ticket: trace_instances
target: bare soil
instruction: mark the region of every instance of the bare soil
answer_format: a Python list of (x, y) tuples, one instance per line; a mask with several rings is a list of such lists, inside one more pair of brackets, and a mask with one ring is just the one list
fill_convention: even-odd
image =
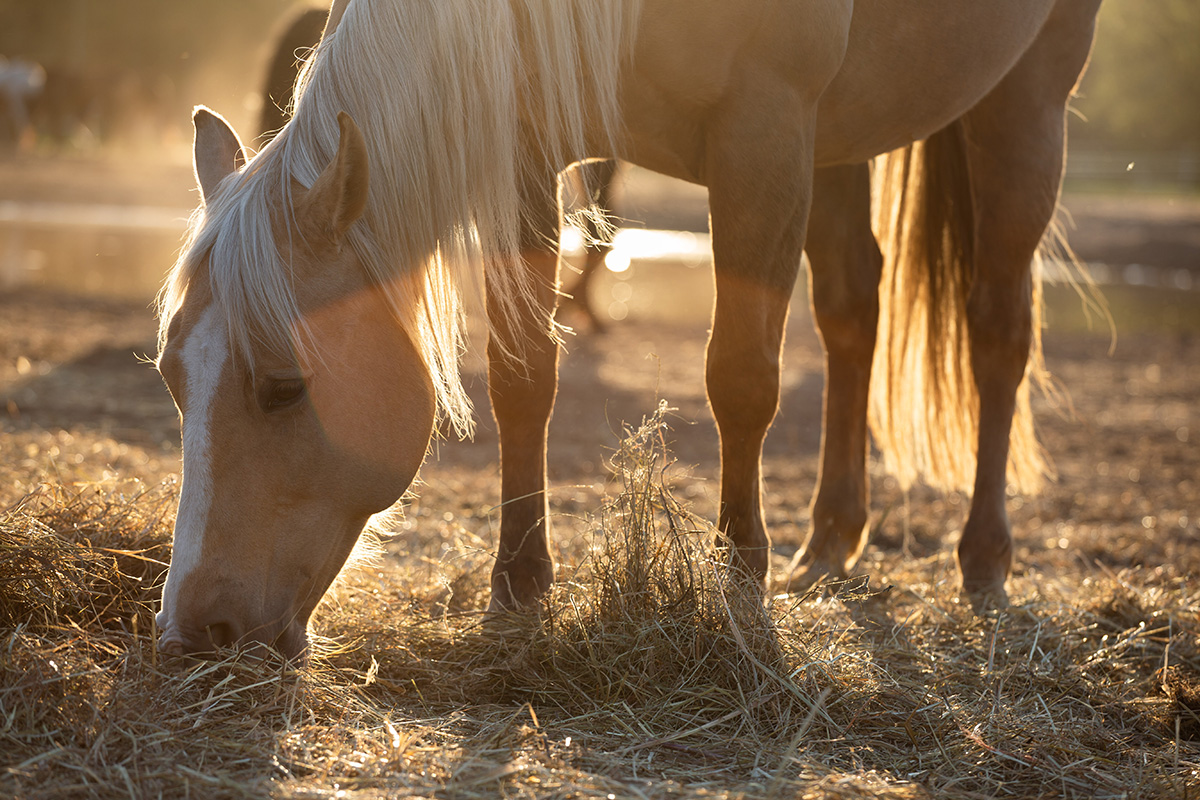
[[(1010, 498), (1017, 549), (1011, 592), (1018, 607), (1045, 597), (1069, 597), (1100, 579), (1178, 589), (1200, 570), (1200, 293), (1113, 286), (1106, 291), (1117, 335), (1095, 314), (1089, 319), (1070, 290), (1051, 288), (1046, 350), (1048, 364), (1070, 400), (1036, 402), (1039, 431), (1059, 473), (1039, 496)], [(179, 428), (175, 410), (152, 365), (155, 326), (148, 299), (122, 301), (28, 287), (0, 292), (0, 507), (8, 506), (43, 483), (99, 491), (165, 484), (169, 494), (179, 481)], [(624, 423), (636, 423), (665, 399), (673, 408), (670, 446), (681, 469), (676, 491), (701, 515), (716, 516), (717, 438), (704, 396), (703, 361), (712, 279), (705, 268), (636, 265), (622, 276), (606, 275), (598, 288), (600, 298), (623, 298), (630, 316), (601, 335), (582, 332), (567, 342), (549, 452), (556, 549), (565, 565), (578, 562), (604, 495), (613, 491), (607, 462)], [(428, 460), (402, 529), (389, 543), (381, 576), (438, 575), (439, 540), (470, 540), (482, 554), (494, 548), (499, 497), (496, 437), (482, 381), (476, 373), (470, 385), (480, 417), (474, 442), (441, 439)], [(806, 536), (820, 440), (822, 356), (801, 287), (789, 322), (781, 405), (764, 453), (767, 516), (779, 563), (791, 555)], [(952, 552), (969, 498), (919, 489), (904, 493), (872, 460), (871, 540), (859, 569), (880, 584), (896, 583), (913, 603), (940, 591), (951, 592), (957, 579)], [(1190, 201), (1084, 199), (1076, 204), (1076, 250), (1093, 260), (1197, 270), (1196, 205)], [(71, 201), (78, 189), (58, 165), (42, 181), (28, 168), (0, 182), (0, 199)], [(187, 203), (186, 171), (172, 167), (150, 178), (151, 194), (127, 187), (117, 192), (120, 202)], [(111, 202), (103, 180), (88, 178), (79, 183), (89, 202)], [(666, 777), (647, 794), (675, 795)], [(682, 749), (675, 757), (700, 763), (709, 757)], [(1194, 610), (1195, 595), (1173, 597)], [(1183, 754), (1191, 754), (1195, 736), (1187, 734)]]
[[(1193, 546), (1200, 535), (1200, 416), (1200, 310), (1196, 293), (1114, 286), (1107, 290), (1116, 333), (1065, 289), (1051, 288), (1046, 350), (1050, 367), (1070, 396), (1070, 407), (1037, 406), (1041, 432), (1060, 475), (1039, 498), (1014, 498), (1012, 512), (1022, 552), (1020, 566), (1046, 557), (1045, 542), (1071, 542), (1062, 532), (1086, 529), (1099, 542), (1087, 559), (1177, 569), (1200, 556)], [(147, 360), (155, 353), (149, 289), (136, 301), (109, 300), (62, 291), (16, 288), (0, 294), (0, 497), (14, 498), (72, 462), (88, 480), (115, 475), (157, 483), (178, 473), (178, 423), (173, 405)], [(691, 493), (709, 514), (715, 506), (716, 434), (705, 400), (702, 368), (711, 290), (706, 268), (636, 265), (621, 276), (606, 274), (596, 289), (601, 310), (612, 296), (624, 300), (631, 316), (601, 336), (584, 331), (567, 343), (551, 443), (552, 506), (568, 516), (594, 506), (606, 478), (605, 457), (625, 422), (636, 422), (663, 398), (676, 408), (673, 447), (680, 462), (691, 467)], [(767, 511), (780, 551), (793, 549), (804, 539), (820, 438), (822, 356), (800, 286), (789, 325), (781, 406), (765, 452)], [(1200, 272), (1200, 199), (1185, 197), (1079, 197), (1065, 199), (1075, 228), (1071, 243), (1084, 259), (1114, 264), (1137, 263)], [(135, 204), (184, 208), (194, 200), (188, 168), (180, 163), (154, 163), (131, 170), (118, 161), (33, 159), (0, 163), (0, 201)], [(496, 440), (481, 379), (473, 387), (481, 424), (474, 442), (442, 441), (426, 466), (415, 514), (469, 514), (482, 533), (494, 527)], [(885, 548), (915, 539), (925, 543), (923, 553), (944, 552), (962, 519), (965, 499), (915, 491), (905, 499), (888, 476), (874, 476), (876, 543)], [(631, 172), (617, 197), (619, 214), (687, 228), (703, 222), (703, 192)]]
[[(1110, 333), (1099, 323), (1100, 330), (1049, 331), (1046, 348), (1050, 368), (1068, 393), (1070, 406), (1038, 405), (1039, 428), (1059, 475), (1038, 498), (1012, 498), (1011, 507), (1018, 544), (1018, 575), (1038, 565), (1087, 572), (1098, 562), (1113, 567), (1140, 565), (1184, 576), (1200, 566), (1200, 419), (1195, 408), (1200, 392), (1200, 332), (1198, 328), (1120, 333), (1110, 355)], [(11, 501), (44, 480), (96, 481), (134, 477), (151, 484), (175, 479), (179, 469), (178, 420), (171, 401), (152, 367), (154, 324), (147, 308), (27, 290), (0, 296), (0, 497)], [(707, 325), (632, 317), (603, 335), (579, 335), (563, 355), (558, 405), (551, 429), (550, 474), (554, 485), (551, 500), (561, 534), (580, 529), (579, 516), (597, 508), (607, 478), (606, 459), (625, 422), (636, 423), (663, 399), (674, 408), (672, 452), (691, 473), (684, 488), (701, 513), (716, 513), (716, 432), (705, 402), (702, 362)], [(790, 322), (780, 411), (766, 446), (767, 514), (780, 555), (788, 555), (804, 538), (817, 473), (823, 358), (803, 308)], [(481, 378), (471, 383), (481, 422), (473, 442), (442, 439), (422, 472), (423, 484), (409, 514), (412, 520), (450, 515), (485, 539), (493, 534), (498, 499), (496, 439)], [(903, 495), (890, 478), (874, 470), (875, 531), (866, 564), (902, 548), (918, 557), (947, 553), (964, 515), (966, 498), (920, 490)]]

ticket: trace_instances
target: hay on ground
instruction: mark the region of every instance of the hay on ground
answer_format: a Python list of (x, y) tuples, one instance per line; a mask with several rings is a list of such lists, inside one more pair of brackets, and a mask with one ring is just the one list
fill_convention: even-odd
[(589, 523), (591, 537), (539, 612), (493, 619), (465, 610), (483, 606), (488, 555), (466, 539), (441, 554), (434, 580), (424, 562), (396, 560), (350, 578), (318, 615), (323, 652), (302, 669), (236, 652), (212, 661), (159, 658), (154, 649), (153, 616), (169, 548), (170, 496), (158, 490), (127, 495), (44, 489), (0, 512), (0, 795), (19, 797), (618, 797), (1183, 797), (1200, 791), (1200, 595), (1193, 585), (1144, 570), (1096, 574), (1062, 589), (1049, 585), (1009, 610), (979, 618), (944, 584), (928, 584), (928, 563), (890, 576), (891, 587), (842, 586), (808, 597), (759, 600), (727, 572), (715, 532), (673, 496), (662, 409), (625, 438), (612, 460), (618, 492)]

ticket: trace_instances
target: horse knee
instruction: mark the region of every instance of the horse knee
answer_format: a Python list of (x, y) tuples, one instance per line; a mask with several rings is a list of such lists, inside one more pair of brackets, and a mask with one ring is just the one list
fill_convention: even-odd
[(827, 352), (847, 357), (868, 356), (874, 351), (879, 310), (877, 294), (871, 293), (869, 297), (856, 298), (854, 302), (831, 307), (814, 303), (814, 317)]
[(501, 316), (488, 344), (488, 391), (497, 420), (503, 425), (510, 420), (527, 420), (543, 427), (553, 408), (557, 391), (558, 343), (551, 333), (550, 323), (553, 313), (553, 295), (541, 283), (550, 285), (548, 279), (538, 284), (540, 290), (547, 295), (533, 307), (520, 309), (516, 318), (508, 319)]
[(987, 375), (1003, 375), (1006, 379), (1019, 381), (1023, 376), (1033, 342), (1032, 296), (1029, 278), (1025, 279), (1007, 287), (977, 284), (969, 299), (967, 313), (972, 363), (977, 379)]
[(489, 374), (489, 396), (493, 407), (493, 411), (501, 425), (518, 423), (523, 420), (536, 427), (544, 428), (554, 407), (557, 390), (557, 359), (555, 353), (539, 353), (535, 356), (527, 356), (522, 368), (512, 366), (506, 359), (499, 362), (494, 362)]
[(709, 347), (706, 364), (706, 383), (709, 401), (715, 418), (723, 436), (728, 434), (743, 438), (752, 430), (761, 438), (773, 419), (778, 407), (780, 384), (780, 369), (778, 352), (772, 353), (765, 347), (733, 350), (722, 346), (715, 331)]

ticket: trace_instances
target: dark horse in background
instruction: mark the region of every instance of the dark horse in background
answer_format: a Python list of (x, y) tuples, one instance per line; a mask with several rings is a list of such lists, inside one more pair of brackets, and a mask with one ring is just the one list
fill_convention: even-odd
[(284, 126), (291, 117), (291, 107), (295, 85), (301, 66), (317, 46), (324, 30), (329, 13), (328, 9), (315, 7), (302, 10), (291, 18), (281, 34), (268, 62), (259, 114), (257, 143), (261, 147), (271, 140)]

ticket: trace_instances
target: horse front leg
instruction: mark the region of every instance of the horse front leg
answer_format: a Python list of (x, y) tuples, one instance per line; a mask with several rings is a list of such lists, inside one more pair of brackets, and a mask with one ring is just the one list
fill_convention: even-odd
[(865, 545), (868, 516), (868, 486), (866, 472), (868, 394), (879, 310), (878, 286), (883, 259), (871, 229), (869, 167), (864, 164), (819, 169), (814, 173), (814, 200), (805, 244), (810, 266), (810, 295), (814, 316), (825, 352), (826, 370), (820, 474), (812, 506), (809, 539), (790, 565), (787, 590), (805, 590), (821, 577), (845, 578)]
[(492, 573), (489, 613), (533, 606), (554, 582), (554, 567), (548, 544), (546, 454), (547, 431), (556, 395), (559, 346), (551, 328), (557, 295), (558, 252), (549, 247), (558, 241), (558, 209), (553, 177), (549, 177), (550, 190), (543, 183), (525, 192), (532, 211), (527, 214), (520, 269), (525, 269), (533, 294), (530, 304), (518, 303), (515, 311), (505, 314), (497, 301), (495, 280), (488, 279), (488, 305), (492, 328), (488, 344), (489, 394), (499, 434), (502, 487), (500, 543)]
[[(720, 434), (721, 468), (719, 527), (733, 546), (732, 563), (755, 581), (764, 582), (768, 572), (770, 542), (763, 519), (761, 495), (761, 453), (766, 433), (775, 415), (779, 402), (781, 353), (788, 306), (800, 264), (812, 189), (812, 127), (798, 125), (793, 136), (763, 140), (752, 111), (740, 108), (715, 123), (710, 133), (706, 180), (709, 187), (716, 301), (706, 360), (706, 381), (709, 401)], [(756, 107), (777, 108), (772, 101)]]

